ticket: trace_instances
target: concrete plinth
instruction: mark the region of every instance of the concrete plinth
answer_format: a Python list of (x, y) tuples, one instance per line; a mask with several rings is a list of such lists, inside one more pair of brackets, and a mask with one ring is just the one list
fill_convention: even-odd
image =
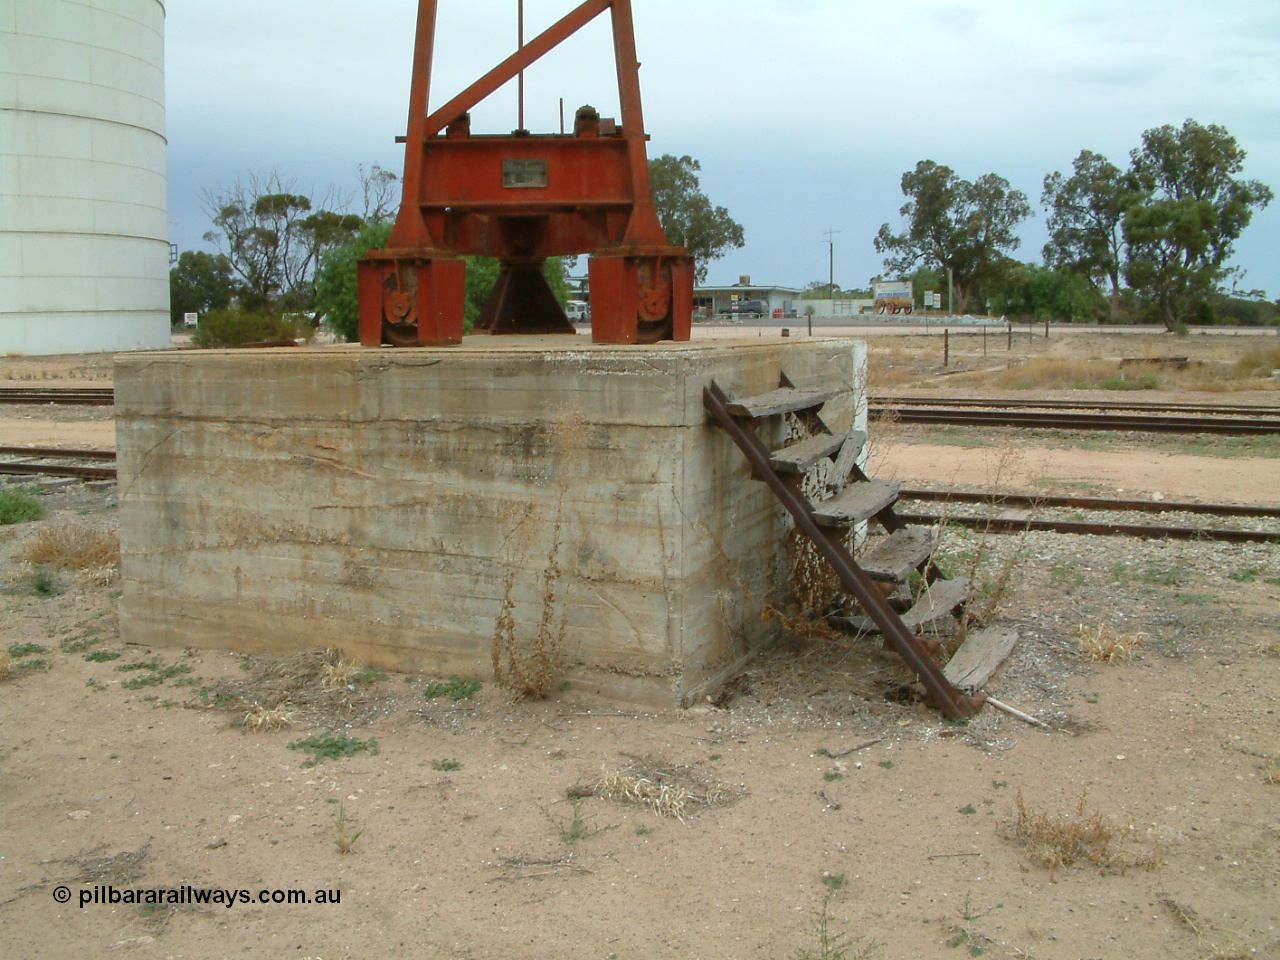
[(310, 647), (336, 647), (373, 665), (491, 679), (496, 641), (501, 656), (531, 659), (539, 649), (559, 650), (556, 682), (638, 703), (672, 706), (699, 694), (720, 671), (768, 639), (761, 608), (785, 594), (781, 510), (730, 440), (707, 422), (700, 393), (713, 378), (734, 397), (769, 392), (784, 371), (797, 386), (839, 391), (822, 415), (837, 430), (865, 417), (865, 347), (854, 340), (774, 340), (619, 347), (558, 338), (474, 337), (455, 348), (383, 350), (354, 348), (191, 352), (121, 356), (115, 370), (122, 567), (121, 631), (125, 641), (283, 654)]

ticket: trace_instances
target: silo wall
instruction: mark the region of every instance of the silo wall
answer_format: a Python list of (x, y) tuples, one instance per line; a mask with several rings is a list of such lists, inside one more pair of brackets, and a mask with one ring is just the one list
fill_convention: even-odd
[(168, 244), (164, 86), (164, 4), (158, 0), (0, 0), (0, 351), (31, 355), (158, 348), (169, 343)]

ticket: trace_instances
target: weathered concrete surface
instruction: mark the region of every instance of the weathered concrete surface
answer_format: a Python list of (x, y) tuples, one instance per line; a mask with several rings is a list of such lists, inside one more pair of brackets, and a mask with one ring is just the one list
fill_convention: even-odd
[(865, 421), (865, 347), (854, 340), (769, 340), (632, 347), (569, 342), (562, 338), (474, 337), (456, 349), (382, 350), (351, 348), (167, 353), (121, 356), (115, 373), (123, 580), (120, 629), (129, 642), (284, 653), (307, 647), (333, 647), (385, 667), (489, 677), (506, 596), (517, 648), (531, 645), (540, 626), (562, 647), (563, 677), (577, 687), (640, 703), (675, 705), (721, 668), (768, 639), (761, 608), (784, 592), (780, 511), (764, 484), (751, 481), (742, 453), (704, 417), (700, 391), (713, 378), (733, 397), (768, 392), (784, 370), (797, 386), (840, 391), (823, 413), (835, 430)]

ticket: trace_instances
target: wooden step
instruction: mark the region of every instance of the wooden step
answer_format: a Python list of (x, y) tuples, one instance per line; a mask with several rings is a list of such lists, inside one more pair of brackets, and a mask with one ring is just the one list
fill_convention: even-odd
[(967, 692), (973, 692), (984, 686), (990, 678), (1011, 653), (1019, 639), (1017, 632), (1011, 628), (997, 625), (982, 629), (970, 634), (944, 667), (944, 676), (957, 688)]
[(872, 579), (893, 582), (903, 582), (931, 555), (937, 538), (932, 530), (922, 527), (906, 527), (888, 536), (883, 538), (858, 560), (859, 565)]
[(925, 590), (915, 606), (901, 616), (901, 620), (909, 629), (920, 631), (926, 628), (932, 623), (949, 615), (968, 598), (970, 583), (969, 578), (959, 578), (952, 580), (937, 580)]
[(835, 454), (841, 447), (845, 440), (844, 435), (830, 434), (821, 434), (793, 444), (774, 452), (771, 457), (770, 462), (774, 470), (780, 473), (803, 474), (821, 460)]
[(896, 501), (900, 485), (894, 481), (872, 480), (850, 485), (833, 497), (813, 506), (814, 518), (819, 525), (827, 527), (842, 527), (865, 521)]
[(845, 442), (836, 458), (834, 467), (830, 475), (832, 479), (832, 485), (836, 487), (843, 487), (848, 481), (849, 476), (867, 440), (867, 435), (863, 430), (853, 429), (848, 434)]
[(767, 394), (730, 401), (725, 405), (731, 416), (758, 419), (790, 412), (821, 407), (835, 393), (821, 391), (781, 388)]

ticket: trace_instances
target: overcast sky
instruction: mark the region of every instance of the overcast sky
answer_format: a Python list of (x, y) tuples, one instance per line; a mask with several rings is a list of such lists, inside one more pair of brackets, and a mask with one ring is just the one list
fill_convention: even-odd
[[(946, 164), (967, 180), (995, 171), (1027, 194), (1035, 210), (1015, 257), (1040, 262), (1046, 214), (1039, 204), (1043, 178), (1088, 148), (1123, 166), (1145, 129), (1189, 119), (1226, 126), (1248, 153), (1245, 174), (1280, 190), (1280, 0), (973, 0), (633, 0), (650, 155), (688, 153), (702, 162), (702, 189), (746, 228), (746, 247), (711, 265), (710, 283), (730, 283), (747, 273), (758, 283), (798, 286), (827, 277), (827, 229), (835, 230), (835, 278), (843, 286), (861, 286), (882, 268), (871, 241), (882, 222), (900, 226), (901, 175), (923, 158)], [(277, 171), (317, 197), (331, 185), (352, 192), (361, 162), (401, 172), (404, 152), (393, 141), (405, 128), (417, 0), (172, 0), (167, 5), (167, 103), (171, 240), (183, 249), (200, 248), (209, 225), (202, 195), (255, 171)], [(617, 93), (606, 14), (527, 73), (526, 123), (535, 132), (558, 132), (560, 97), (568, 114), (587, 102), (616, 117)], [(517, 0), (441, 0), (432, 105), (437, 107), (514, 50)], [(1256, 217), (1236, 247), (1242, 290), (1261, 288), (1280, 298), (1280, 207), (1280, 201)], [(514, 82), (472, 112), (475, 132), (506, 132), (517, 126)], [(576, 5), (575, 0), (526, 0), (526, 37), (532, 37)]]

